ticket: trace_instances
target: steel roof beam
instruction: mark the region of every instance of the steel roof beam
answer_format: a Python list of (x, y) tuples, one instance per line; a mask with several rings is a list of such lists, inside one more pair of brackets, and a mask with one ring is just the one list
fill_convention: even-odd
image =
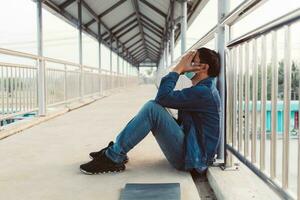
[[(136, 24), (132, 26), (127, 28), (124, 32), (117, 36), (116, 35), (116, 39), (119, 40), (121, 37), (135, 29), (138, 25), (138, 23), (136, 23)], [(106, 37), (105, 39), (104, 37), (104, 40), (108, 40), (109, 38), (110, 37)]]
[[(89, 6), (84, 0), (80, 0), (82, 1), (82, 6), (84, 6), (86, 8), (96, 21), (100, 23), (109, 33), (115, 40), (118, 40), (115, 35), (112, 34), (112, 33), (106, 24), (99, 19), (97, 15)], [(87, 29), (87, 27), (85, 26), (83, 27)], [(107, 41), (106, 42), (105, 40), (106, 44), (108, 44)], [(122, 44), (121, 41), (120, 44)]]
[(139, 14), (142, 16), (142, 20), (144, 18), (145, 19), (154, 25), (159, 29), (160, 29), (161, 31), (165, 29), (162, 27), (157, 23), (145, 15), (141, 13)]
[[(153, 60), (157, 60), (157, 56), (152, 55), (154, 54), (149, 53), (148, 55), (148, 59), (149, 57), (152, 61), (153, 58)], [(138, 57), (135, 57), (135, 58), (137, 61), (139, 57), (141, 57), (141, 56)]]
[[(100, 19), (106, 15), (119, 6), (125, 2), (127, 1), (125, 0), (121, 0), (119, 1), (103, 12), (99, 15), (98, 16), (99, 20)], [(94, 23), (95, 22), (97, 21), (94, 19), (93, 19), (91, 20), (85, 24), (87, 27)]]
[(159, 55), (159, 52), (156, 50), (151, 48), (150, 49), (148, 45), (148, 50), (150, 51), (155, 55)]
[[(174, 14), (174, 10), (175, 0), (170, 0), (170, 4), (166, 20), (164, 30), (163, 36), (160, 48), (160, 52), (163, 51), (164, 44), (164, 40), (167, 36), (168, 38), (169, 26), (169, 22), (171, 21), (173, 24), (172, 20), (173, 22)], [(159, 57), (158, 61), (160, 59)], [(161, 53), (160, 56), (162, 55)]]
[(148, 57), (150, 60), (155, 61), (157, 60), (157, 57), (150, 54)]
[(144, 50), (140, 52), (134, 56), (132, 57), (137, 58), (141, 56), (146, 54), (147, 52)]
[(150, 43), (150, 47), (148, 44), (149, 47), (156, 49), (157, 48), (158, 53), (160, 48), (161, 47), (158, 47), (154, 45), (147, 40), (146, 41), (149, 45)]
[[(126, 17), (122, 20), (112, 27), (111, 28), (110, 30), (111, 32), (116, 28), (121, 25), (134, 16), (135, 16), (135, 13), (134, 13), (130, 14), (130, 15)], [(108, 34), (106, 31), (104, 34), (101, 35), (104, 36)]]
[(134, 25), (133, 26), (128, 28), (126, 31), (119, 35), (117, 37), (118, 40), (126, 34), (135, 29), (138, 25), (138, 23)]
[(159, 56), (159, 55), (154, 53), (151, 51), (149, 51), (149, 55), (151, 55), (155, 58), (158, 58)]
[(162, 43), (158, 41), (150, 35), (146, 33), (145, 34), (145, 35), (155, 42), (160, 45)]
[(124, 42), (123, 41), (123, 45), (125, 45), (129, 42), (135, 38), (140, 34), (138, 33), (134, 35), (128, 39)]
[(128, 50), (133, 47), (140, 42), (144, 41), (142, 40), (144, 39), (141, 39), (135, 42), (131, 45), (128, 47), (127, 48)]
[(136, 53), (142, 50), (143, 49), (145, 48), (140, 48), (144, 46), (142, 45), (141, 45), (137, 47), (131, 52), (133, 54), (131, 55), (136, 55)]
[(145, 60), (148, 56), (146, 55), (142, 56), (140, 58), (136, 59), (138, 64), (139, 64)]
[(157, 32), (153, 31), (154, 30), (150, 28), (152, 27), (148, 27), (145, 23), (144, 26), (147, 30), (148, 30), (153, 34), (160, 38), (164, 37), (163, 36), (163, 35), (158, 34)]
[(144, 32), (141, 20), (140, 14), (139, 5), (137, 0), (132, 0), (133, 5), (136, 15), (138, 21), (139, 29), (140, 33), (142, 37), (142, 42), (143, 40), (144, 47), (146, 47), (145, 36), (144, 37)]
[(149, 57), (150, 55), (153, 59), (154, 57), (156, 61), (158, 57), (158, 55), (151, 53), (149, 53)]
[(145, 0), (140, 0), (142, 3), (146, 5), (157, 13), (159, 14), (164, 18), (168, 17), (167, 16), (166, 14), (156, 7), (150, 3)]
[(132, 20), (126, 24), (124, 25), (114, 32), (112, 33), (115, 35), (117, 35), (121, 32), (126, 28), (133, 24), (138, 20), (136, 19), (134, 19)]
[(70, 5), (74, 2), (76, 1), (74, 0), (67, 0), (58, 6), (60, 9), (64, 9)]
[(162, 31), (154, 26), (150, 23), (142, 19), (142, 22), (145, 23), (143, 24), (148, 26), (150, 30), (154, 30), (162, 36), (163, 35), (163, 31)]
[(143, 56), (138, 57), (140, 58), (134, 58), (136, 59), (138, 64), (142, 63), (144, 60), (148, 58), (148, 56), (147, 55), (143, 55)]

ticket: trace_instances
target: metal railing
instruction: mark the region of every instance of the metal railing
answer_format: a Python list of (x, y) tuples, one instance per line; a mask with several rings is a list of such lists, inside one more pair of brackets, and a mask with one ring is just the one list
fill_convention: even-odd
[(35, 55), (0, 48), (0, 56), (9, 56), (11, 60), (18, 63), (0, 62), (0, 114), (0, 121), (13, 118), (13, 117), (27, 113), (38, 111), (38, 61), (41, 60), (45, 66), (45, 75), (46, 85), (45, 89), (46, 93), (46, 107), (55, 106), (62, 104), (66, 104), (73, 101), (83, 99), (81, 98), (103, 95), (109, 90), (122, 87), (126, 87), (138, 84), (138, 76), (119, 74), (106, 70), (88, 66), (81, 65), (61, 60), (44, 57), (39, 57)]
[[(225, 113), (224, 129), (225, 143), (225, 151), (229, 151), (245, 164), (264, 181), (269, 185), (284, 199), (300, 199), (300, 147), (299, 132), (300, 124), (298, 124), (297, 135), (292, 137), (290, 125), (291, 115), (291, 87), (292, 83), (291, 76), (297, 69), (292, 69), (291, 26), (299, 26), (300, 14), (300, 8), (289, 13), (259, 27), (233, 40), (230, 39), (231, 35), (230, 28), (236, 23), (268, 1), (266, 0), (246, 0), (229, 13), (225, 12), (219, 21), (217, 26), (213, 27), (207, 34), (198, 41), (187, 51), (202, 47), (212, 40), (216, 41), (216, 48), (219, 53), (224, 53), (224, 57), (225, 81), (219, 79), (226, 87), (225, 101), (223, 113)], [(222, 36), (225, 42), (225, 50), (220, 49), (217, 43), (221, 28), (224, 28), (226, 34)], [(169, 71), (162, 64), (157, 73), (157, 86), (161, 78)], [(224, 161), (225, 168), (233, 165), (232, 157), (225, 154)], [(298, 83), (298, 99), (292, 99), (299, 104), (297, 117), (299, 122), (300, 105), (299, 101), (300, 93), (300, 80), (296, 80)], [(282, 137), (277, 130), (280, 123), (283, 127), (283, 132)], [(189, 85), (179, 80), (178, 82), (183, 88)], [(284, 43), (283, 47), (278, 45), (280, 39)], [(281, 53), (282, 60), (279, 60), (279, 51)], [(279, 80), (279, 70), (281, 73), (281, 80)], [(297, 70), (299, 75), (300, 62)], [(279, 108), (282, 102), (283, 108)], [(267, 123), (271, 123), (267, 127)]]
[[(227, 62), (226, 66), (227, 72), (226, 76), (227, 84), (227, 110), (226, 114), (227, 128), (227, 148), (266, 182), (276, 189), (283, 198), (288, 199), (295, 199), (300, 197), (299, 178), (300, 173), (298, 157), (293, 158), (290, 153), (299, 156), (299, 128), (296, 143), (291, 140), (290, 116), (291, 98), (291, 74), (292, 70), (291, 53), (291, 32), (290, 27), (300, 20), (300, 9), (297, 9), (240, 37), (235, 40), (228, 43)], [(282, 65), (284, 74), (282, 91), (284, 95), (283, 104), (283, 122), (278, 121), (278, 82), (278, 74), (280, 63), (278, 59), (278, 31), (282, 33), (284, 44)], [(267, 102), (271, 103), (270, 117), (271, 121), (271, 130), (268, 134), (266, 129), (267, 119)], [(278, 138), (278, 123), (283, 123), (283, 134), (282, 138)], [(292, 172), (291, 164), (299, 168)], [(290, 152), (291, 145), (295, 145), (294, 152)], [(267, 52), (270, 56), (270, 63), (267, 63)], [(278, 151), (282, 145), (282, 152)], [(282, 165), (277, 161), (282, 160)], [(292, 177), (291, 174), (298, 174)], [(267, 49), (267, 44), (271, 47)], [(297, 196), (294, 191), (298, 191)], [(291, 187), (294, 187), (292, 192)]]

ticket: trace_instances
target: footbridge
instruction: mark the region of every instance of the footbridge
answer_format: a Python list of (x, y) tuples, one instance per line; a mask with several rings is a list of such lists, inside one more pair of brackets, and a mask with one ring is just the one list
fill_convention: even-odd
[[(212, 199), (300, 199), (300, 144), (299, 140), (300, 56), (300, 3), (296, 0), (279, 1), (273, 0), (163, 0), (159, 1), (151, 0), (13, 0), (1, 3), (0, 16), (3, 20), (0, 25), (0, 83), (0, 199), (8, 200), (41, 199), (103, 199), (107, 200), (122, 199), (122, 191), (127, 183), (179, 183), (181, 189), (177, 199), (189, 200)], [(184, 53), (205, 46), (218, 52), (221, 60), (221, 73), (216, 79), (222, 105), (220, 143), (214, 163), (204, 175), (180, 171), (172, 168), (165, 158), (151, 133), (128, 153), (129, 160), (123, 173), (88, 176), (79, 172), (79, 165), (89, 160), (88, 154), (108, 145), (147, 101), (154, 99), (162, 77), (166, 75)], [(175, 87), (179, 90), (191, 86), (190, 80), (181, 75)], [(166, 108), (168, 112), (176, 117), (176, 110)]]

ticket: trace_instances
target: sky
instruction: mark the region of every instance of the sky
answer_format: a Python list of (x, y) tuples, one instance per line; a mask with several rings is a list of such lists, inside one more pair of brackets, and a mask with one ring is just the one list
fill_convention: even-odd
[[(4, 48), (36, 54), (36, 8), (35, 3), (31, 0), (0, 0), (0, 19), (0, 48)], [(44, 9), (43, 15), (44, 31), (44, 55), (48, 57), (52, 57), (73, 62), (78, 62), (78, 34), (77, 30)], [(233, 39), (249, 31), (255, 27), (259, 26), (290, 11), (300, 7), (300, 0), (287, 0), (283, 1), (277, 0), (269, 0), (251, 14), (247, 16), (235, 24), (232, 28), (232, 39)], [(187, 49), (204, 35), (209, 30), (217, 23), (217, 0), (210, 0), (188, 29), (187, 34)], [(96, 41), (90, 37), (84, 34), (83, 39), (83, 61), (85, 65), (92, 66), (98, 66), (98, 45)], [(299, 24), (292, 29), (292, 37), (300, 36)], [(233, 9), (244, 0), (230, 0), (231, 5), (229, 10)], [(102, 64), (104, 69), (109, 69), (110, 64), (108, 59), (102, 59)], [(178, 42), (175, 48), (175, 57), (180, 57), (180, 42)], [(102, 50), (105, 58), (109, 57), (109, 50), (103, 47)], [(293, 46), (296, 53), (300, 48), (299, 40)], [(216, 42), (212, 41), (206, 46), (213, 48)], [(116, 62), (114, 59), (113, 65), (116, 72)]]

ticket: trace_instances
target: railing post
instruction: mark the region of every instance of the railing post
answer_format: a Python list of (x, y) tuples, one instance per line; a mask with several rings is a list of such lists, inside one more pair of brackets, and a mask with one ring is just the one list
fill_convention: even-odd
[(217, 50), (219, 54), (220, 58), (220, 63), (221, 69), (220, 74), (218, 78), (218, 88), (220, 93), (221, 101), (221, 107), (220, 134), (220, 138), (218, 152), (218, 158), (220, 159), (224, 159), (225, 149), (224, 137), (225, 135), (225, 122), (226, 122), (225, 118), (226, 108), (225, 104), (226, 100), (225, 83), (225, 53), (226, 47), (225, 42), (225, 29), (224, 25), (221, 25), (220, 23), (222, 19), (228, 11), (228, 6), (227, 1), (220, 1), (222, 0), (218, 1), (218, 20), (217, 41)]
[(169, 67), (168, 58), (169, 49), (168, 46), (169, 48), (168, 44), (168, 40), (167, 39), (165, 45), (166, 43), (165, 53), (166, 51), (165, 56), (166, 68), (168, 68)]
[(174, 61), (174, 30), (175, 32), (174, 27), (174, 23), (172, 18), (171, 30), (170, 39), (170, 49), (171, 63), (169, 64), (173, 65)]
[(65, 63), (64, 65), (64, 100), (66, 103), (67, 99), (67, 67)]
[(113, 87), (113, 80), (112, 65), (112, 36), (110, 36), (110, 89), (114, 88)]
[(82, 58), (82, 13), (81, 0), (79, 0), (77, 1), (78, 15), (78, 29), (79, 45), (79, 56), (80, 72), (80, 82), (79, 87), (81, 100), (83, 97), (83, 87), (84, 89), (83, 82), (83, 68), (82, 63), (83, 65)]
[(102, 84), (103, 84), (102, 81), (102, 69), (101, 71), (102, 66), (100, 65), (102, 65), (101, 56), (101, 39), (102, 41), (101, 34), (101, 24), (99, 20), (98, 25), (98, 44), (99, 56), (98, 54), (99, 58), (99, 75), (98, 73), (99, 79), (99, 94), (102, 95), (102, 89), (103, 91)]
[(37, 42), (38, 54), (39, 58), (37, 62), (38, 62), (38, 109), (38, 115), (41, 116), (45, 116), (46, 114), (46, 97), (45, 78), (45, 64), (43, 58), (42, 60), (43, 54), (43, 33), (42, 14), (42, 0), (37, 0)]
[(184, 0), (181, 3), (181, 55), (183, 55), (185, 53), (186, 49), (186, 39), (187, 23), (187, 2), (188, 1)]

